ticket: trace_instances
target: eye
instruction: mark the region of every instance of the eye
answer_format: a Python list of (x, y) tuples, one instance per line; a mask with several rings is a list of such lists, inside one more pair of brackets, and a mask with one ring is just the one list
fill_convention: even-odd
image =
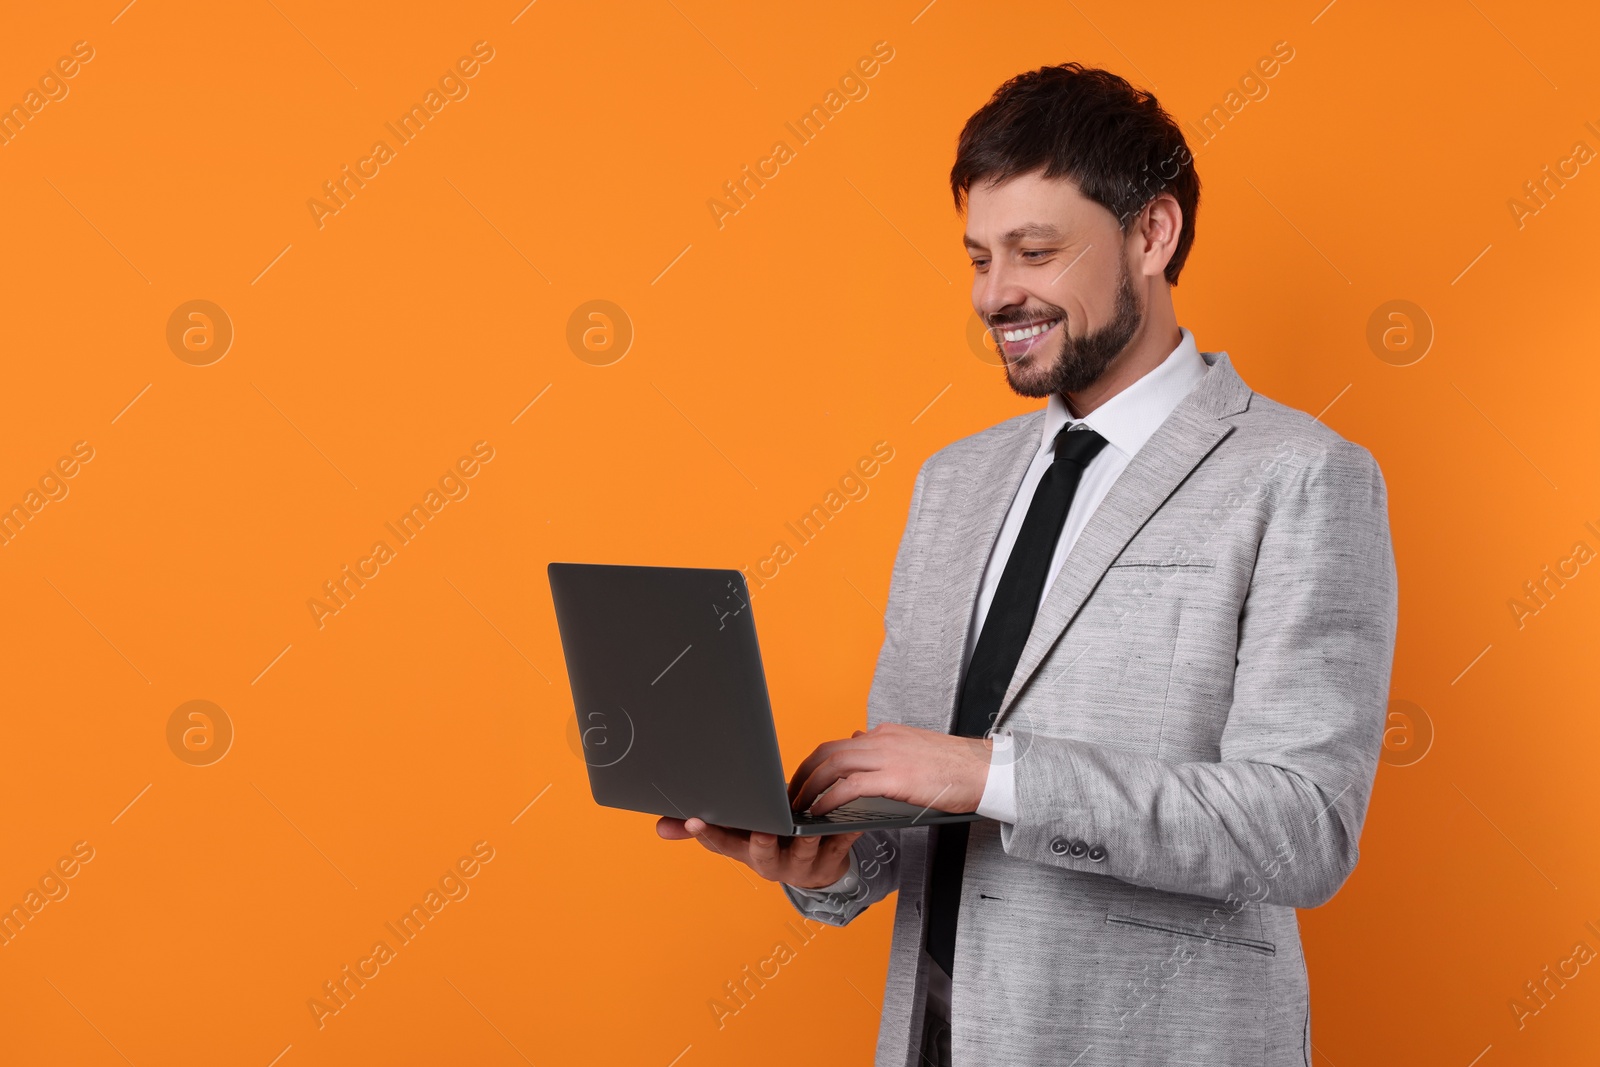
[(1047, 257), (1054, 254), (1054, 250), (1027, 250), (1022, 253), (1025, 259), (1035, 262), (1040, 261), (1031, 257)]
[(976, 269), (983, 269), (987, 264), (988, 260), (985, 258), (977, 258), (972, 260), (972, 266)]

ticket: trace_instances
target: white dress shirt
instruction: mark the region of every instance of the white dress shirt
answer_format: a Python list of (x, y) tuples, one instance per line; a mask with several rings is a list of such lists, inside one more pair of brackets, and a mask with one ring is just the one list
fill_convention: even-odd
[[(965, 673), (1000, 580), (1038, 484), (1053, 461), (1055, 436), (1069, 424), (1083, 423), (1109, 442), (1086, 464), (1056, 545), (1040, 603), (1055, 581), (1083, 529), (1118, 477), (1148, 440), (1210, 368), (1198, 351), (1192, 332), (1180, 327), (1181, 341), (1164, 361), (1080, 420), (1072, 417), (1061, 394), (1049, 395), (1037, 449), (1008, 510), (985, 570), (963, 654), (961, 675)], [(995, 821), (1014, 823), (1017, 819), (1011, 734), (996, 734), (984, 792), (975, 811)], [(792, 887), (821, 901), (830, 893), (857, 894), (861, 885), (853, 852), (845, 875), (829, 886), (813, 890)], [(948, 990), (935, 990), (930, 995), (942, 995), (948, 1013)], [(936, 978), (943, 975), (942, 969), (934, 967)]]

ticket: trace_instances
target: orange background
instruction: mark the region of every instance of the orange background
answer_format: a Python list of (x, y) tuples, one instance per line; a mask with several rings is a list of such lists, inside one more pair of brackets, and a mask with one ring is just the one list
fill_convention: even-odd
[[(1387, 476), (1402, 593), (1393, 696), (1418, 705), (1436, 732), (1430, 751), (1405, 767), (1403, 730), (1377, 781), (1360, 867), (1334, 903), (1303, 915), (1319, 1063), (1591, 1063), (1600, 981), (1586, 966), (1519, 1029), (1510, 1001), (1583, 942), (1600, 951), (1593, 703), (1600, 582), (1587, 565), (1520, 628), (1508, 602), (1600, 525), (1592, 323), (1600, 181), (1587, 165), (1520, 227), (1507, 202), (1600, 126), (1593, 5), (1297, 3), (808, 4), (779, 13), (734, 3), (326, 5), (294, 0), (215, 5), (112, 1), (9, 11), (0, 44), (0, 102), (17, 101), (80, 39), (95, 55), (0, 153), (8, 232), (0, 276), (7, 354), (0, 397), (0, 504), (18, 503), (78, 440), (95, 454), (0, 552), (6, 699), (0, 903), (19, 902), (79, 840), (95, 854), (0, 952), (0, 1061), (90, 1064), (637, 1063), (870, 1062), (893, 906), (799, 944), (780, 890), (692, 845), (659, 842), (647, 816), (596, 808), (588, 793), (544, 570), (550, 559), (750, 567), (880, 439), (895, 459), (754, 598), (786, 759), (862, 725), (889, 572), (918, 464), (941, 445), (1030, 408), (967, 343), (969, 271), (946, 182), (959, 127), (1006, 76), (1068, 58), (1109, 67), (1154, 90), (1190, 136), (1204, 185), (1196, 245), (1174, 298), (1202, 350), (1228, 349), (1246, 382), (1372, 449)], [(455, 500), (319, 630), (307, 605), (480, 440), (495, 452)], [(455, 900), (320, 1029), (308, 1004), (480, 840), (494, 852)], [(494, 51), (467, 87), (320, 229), (307, 205), (480, 40)], [(167, 346), (168, 316), (193, 298), (217, 303), (236, 333), (222, 360), (195, 367)], [(168, 745), (168, 719), (191, 699), (220, 706), (236, 734), (220, 762), (190, 766)], [(618, 305), (636, 333), (624, 358), (599, 367), (568, 347), (568, 317), (597, 298)], [(1418, 304), (1437, 335), (1421, 361), (1379, 357), (1366, 338), (1373, 310), (1395, 298)], [(881, 40), (895, 54), (810, 145), (785, 131)], [(720, 230), (706, 202), (782, 137), (796, 155)], [(1208, 143), (1194, 127), (1279, 40), (1295, 55)], [(720, 1030), (708, 1003), (782, 938), (797, 956)]]

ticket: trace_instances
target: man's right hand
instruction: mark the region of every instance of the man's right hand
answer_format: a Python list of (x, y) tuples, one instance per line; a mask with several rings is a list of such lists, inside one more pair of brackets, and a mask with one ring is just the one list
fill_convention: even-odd
[(670, 840), (696, 839), (707, 849), (745, 864), (763, 878), (801, 888), (823, 888), (839, 880), (850, 868), (850, 846), (861, 836), (862, 832), (786, 837), (713, 825), (694, 817), (684, 820), (661, 816), (656, 827), (660, 837)]

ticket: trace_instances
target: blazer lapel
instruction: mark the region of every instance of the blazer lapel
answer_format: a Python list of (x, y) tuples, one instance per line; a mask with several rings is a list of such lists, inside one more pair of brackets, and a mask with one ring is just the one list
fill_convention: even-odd
[[(1233, 369), (1226, 352), (1206, 354), (1212, 367), (1129, 463), (1090, 518), (1043, 601), (995, 721), (997, 727), (1004, 722), (1017, 697), (1109, 567), (1131, 539), (1177, 487), (1234, 427), (1223, 419), (1247, 407), (1250, 391)], [(971, 566), (980, 573), (986, 556)]]
[(962, 471), (949, 499), (953, 517), (947, 535), (953, 550), (942, 579), (942, 628), (938, 660), (942, 672), (939, 680), (940, 706), (927, 712), (927, 727), (948, 733), (954, 730), (962, 662), (984, 571), (1005, 518), (1030, 463), (1038, 451), (1044, 415), (1043, 409), (1017, 419)]

